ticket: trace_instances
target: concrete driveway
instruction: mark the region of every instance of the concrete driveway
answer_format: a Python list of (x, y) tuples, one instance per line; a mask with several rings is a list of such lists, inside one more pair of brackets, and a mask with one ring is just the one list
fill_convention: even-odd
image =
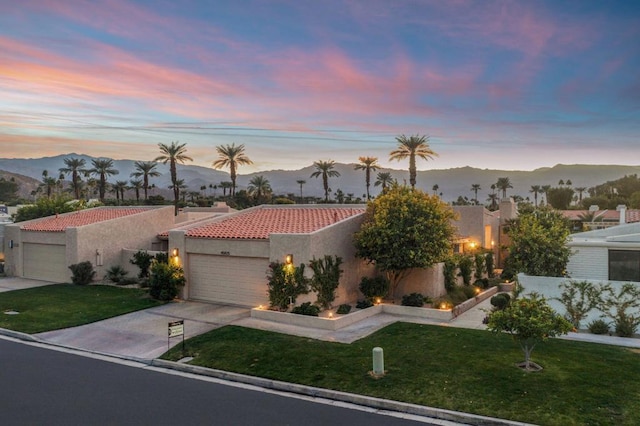
[(177, 320), (184, 320), (184, 337), (187, 339), (228, 324), (236, 320), (250, 316), (250, 309), (246, 308), (189, 301), (179, 301), (81, 326), (36, 334), (35, 336), (47, 342), (102, 353), (138, 359), (154, 359), (168, 350), (168, 344), (172, 347), (182, 342), (182, 337), (168, 338), (168, 323)]
[(35, 280), (23, 278), (13, 277), (2, 277), (0, 280), (0, 292), (4, 292), (8, 291), (24, 289), (49, 285), (56, 283), (45, 281)]

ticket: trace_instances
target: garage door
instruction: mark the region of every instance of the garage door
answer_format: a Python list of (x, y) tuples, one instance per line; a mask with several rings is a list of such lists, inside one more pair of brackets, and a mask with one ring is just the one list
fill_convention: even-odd
[(66, 264), (66, 246), (62, 245), (39, 244), (33, 243), (23, 243), (23, 274), (25, 278), (57, 282), (70, 282), (71, 273)]
[(190, 254), (189, 259), (189, 298), (199, 300), (220, 303), (225, 303), (253, 307), (268, 303), (267, 288), (267, 272), (269, 261), (265, 258), (257, 258)]

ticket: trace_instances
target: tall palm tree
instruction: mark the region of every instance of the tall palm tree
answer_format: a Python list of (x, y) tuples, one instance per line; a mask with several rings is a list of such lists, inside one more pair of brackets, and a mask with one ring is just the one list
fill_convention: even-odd
[(170, 145), (162, 143), (158, 144), (161, 154), (160, 156), (156, 157), (154, 161), (165, 164), (169, 163), (170, 167), (171, 182), (172, 182), (171, 188), (173, 189), (174, 197), (174, 214), (178, 215), (178, 204), (180, 191), (180, 187), (178, 183), (176, 163), (184, 163), (187, 161), (193, 161), (193, 159), (186, 155), (186, 143), (181, 144), (176, 141), (172, 141)]
[(329, 191), (328, 178), (331, 177), (339, 177), (340, 175), (339, 171), (334, 170), (335, 164), (333, 160), (324, 161), (320, 160), (313, 163), (313, 165), (316, 169), (316, 171), (312, 173), (310, 177), (316, 178), (322, 176), (323, 183), (323, 187), (325, 192), (325, 202), (328, 202), (328, 195)]
[[(188, 189), (188, 185), (185, 184), (184, 179), (179, 179), (174, 183), (173, 182), (168, 188), (173, 190), (175, 195), (176, 193), (179, 198), (182, 191), (182, 201), (184, 201), (186, 197), (184, 190)], [(177, 208), (177, 202), (176, 204), (176, 210)]]
[(371, 199), (370, 198), (370, 194), (369, 190), (370, 186), (370, 175), (372, 171), (375, 172), (380, 166), (378, 163), (378, 157), (367, 157), (361, 156), (359, 158), (360, 164), (356, 164), (354, 168), (356, 170), (365, 170), (366, 194), (367, 200)]
[(219, 169), (225, 167), (229, 167), (230, 171), (230, 176), (232, 184), (231, 191), (231, 195), (235, 196), (237, 169), (239, 165), (249, 165), (254, 163), (249, 159), (244, 152), (245, 148), (244, 144), (237, 145), (232, 144), (230, 145), (221, 145), (216, 147), (219, 157), (219, 159), (212, 164), (215, 169)]
[(140, 201), (140, 189), (144, 189), (144, 184), (142, 180), (138, 179), (131, 179), (129, 182), (131, 186), (130, 187), (135, 190), (136, 202), (139, 203)]
[(306, 180), (299, 179), (301, 180), (297, 180), (296, 183), (299, 184), (300, 188), (300, 202), (303, 203), (303, 185), (306, 184)]
[(541, 188), (542, 193), (545, 195), (545, 201), (548, 205), (548, 192), (551, 188), (551, 185), (545, 185), (541, 186)]
[(473, 191), (475, 195), (474, 198), (475, 204), (478, 205), (478, 197), (477, 199), (478, 192), (481, 188), (480, 184), (472, 184), (471, 189), (471, 191)]
[(226, 197), (227, 191), (227, 189), (229, 189), (229, 193), (231, 196), (231, 189), (233, 185), (232, 182), (228, 181), (222, 181), (224, 182), (220, 182), (219, 187), (221, 187), (223, 190), (223, 197)]
[(416, 156), (426, 160), (439, 156), (429, 147), (429, 136), (424, 136), (416, 135), (408, 137), (402, 135), (395, 138), (399, 146), (396, 149), (390, 153), (390, 160), (395, 160), (399, 161), (404, 159), (409, 158), (409, 175), (411, 188), (415, 188), (416, 180)]
[(71, 184), (74, 193), (75, 199), (80, 199), (81, 175), (86, 173), (87, 171), (84, 167), (86, 163), (84, 159), (69, 157), (71, 158), (63, 158), (66, 167), (60, 168), (59, 172), (63, 173), (66, 175), (71, 174)]
[(144, 190), (144, 196), (145, 202), (148, 198), (149, 178), (153, 177), (157, 177), (162, 174), (156, 170), (157, 164), (156, 162), (148, 161), (149, 162), (140, 161), (136, 161), (134, 164), (136, 170), (130, 174), (130, 177), (140, 178), (141, 176), (143, 179), (142, 187)]
[(113, 167), (113, 159), (92, 159), (92, 169), (89, 170), (89, 173), (97, 176), (98, 180), (99, 198), (101, 202), (104, 202), (106, 189), (107, 185), (107, 177), (110, 176), (119, 174), (119, 171)]
[(116, 199), (119, 203), (120, 200), (124, 202), (124, 191), (128, 189), (127, 181), (118, 180), (112, 185), (112, 189), (116, 194)]
[(268, 179), (261, 175), (253, 177), (249, 182), (247, 190), (250, 195), (255, 197), (259, 204), (261, 199), (272, 191), (270, 184)]
[(535, 205), (536, 209), (538, 206), (538, 194), (540, 194), (542, 193), (542, 189), (540, 185), (532, 185), (530, 191), (528, 192), (533, 193), (534, 197)]
[(570, 186), (572, 186), (572, 181), (569, 179), (568, 178), (565, 182), (565, 185)]
[(432, 189), (434, 193), (434, 195), (438, 195), (437, 194), (439, 188), (439, 185), (438, 184), (434, 184), (432, 188)]
[(498, 206), (497, 200), (498, 196), (496, 193), (492, 193), (488, 196), (487, 200), (490, 201), (490, 210), (496, 210)]
[(582, 201), (583, 193), (588, 189), (585, 187), (576, 187), (575, 190), (579, 195), (579, 202), (581, 205)]
[(390, 172), (379, 172), (377, 175), (376, 182), (375, 180), (374, 186), (382, 186), (382, 190), (383, 194), (386, 191), (387, 187), (391, 185), (393, 183), (393, 179)]
[(42, 183), (39, 185), (38, 190), (39, 192), (43, 188), (45, 188), (47, 198), (51, 198), (53, 192), (58, 186), (58, 181), (54, 178), (50, 177), (47, 170), (43, 170), (42, 175)]
[(506, 193), (508, 189), (513, 188), (513, 187), (510, 181), (509, 177), (499, 177), (497, 182), (496, 183), (496, 188), (502, 191), (502, 198), (506, 198)]

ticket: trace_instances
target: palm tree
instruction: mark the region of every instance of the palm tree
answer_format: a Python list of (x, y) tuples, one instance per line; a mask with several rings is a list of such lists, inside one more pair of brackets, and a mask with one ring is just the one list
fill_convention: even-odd
[(497, 182), (496, 183), (496, 188), (502, 191), (502, 198), (506, 198), (506, 195), (507, 189), (513, 188), (509, 178), (507, 177), (499, 177)]
[(534, 197), (535, 205), (536, 209), (538, 206), (538, 194), (540, 194), (542, 193), (542, 189), (540, 185), (532, 185), (530, 191), (528, 192), (533, 193)]
[(113, 159), (93, 159), (92, 162), (93, 168), (89, 170), (89, 173), (97, 176), (98, 180), (99, 198), (101, 202), (104, 202), (107, 183), (106, 178), (110, 176), (119, 174), (119, 171), (113, 167)]
[(303, 185), (306, 184), (306, 180), (299, 179), (301, 180), (297, 180), (296, 183), (299, 184), (300, 188), (300, 202), (303, 203)]
[(584, 187), (577, 187), (576, 186), (575, 191), (577, 191), (579, 195), (579, 202), (581, 205), (582, 201), (582, 198), (583, 194), (586, 190), (588, 188)]
[(313, 163), (313, 165), (317, 170), (309, 176), (316, 178), (322, 176), (323, 183), (323, 187), (325, 192), (325, 202), (328, 202), (328, 195), (329, 191), (328, 178), (331, 177), (339, 177), (340, 175), (339, 171), (333, 170), (336, 163), (332, 160), (324, 161), (320, 160)]
[(404, 159), (409, 158), (409, 170), (410, 184), (412, 188), (415, 188), (416, 180), (416, 156), (426, 160), (431, 159), (435, 156), (439, 156), (429, 147), (429, 137), (416, 135), (407, 138), (405, 135), (397, 136), (398, 147), (390, 153), (390, 160), (395, 160), (399, 161)]
[(69, 157), (71, 158), (64, 158), (65, 167), (59, 169), (59, 172), (63, 173), (66, 175), (71, 174), (71, 183), (74, 193), (75, 199), (80, 199), (80, 186), (81, 179), (80, 175), (86, 173), (87, 171), (84, 167), (86, 163), (84, 159)]
[(176, 164), (179, 163), (183, 163), (187, 161), (193, 161), (193, 159), (186, 155), (186, 144), (180, 144), (173, 140), (169, 146), (163, 143), (158, 144), (161, 154), (160, 156), (156, 157), (154, 161), (158, 161), (164, 164), (169, 163), (170, 167), (171, 180), (172, 184), (171, 187), (174, 193), (174, 214), (178, 215), (178, 203), (180, 191), (180, 187), (178, 184)]
[(386, 191), (387, 187), (391, 185), (393, 183), (393, 179), (390, 172), (379, 172), (377, 175), (376, 183), (375, 181), (374, 186), (382, 186), (382, 190), (383, 194)]
[(372, 171), (375, 172), (381, 166), (377, 163), (378, 159), (377, 157), (359, 157), (360, 164), (356, 164), (354, 168), (356, 170), (365, 170), (366, 194), (367, 200), (371, 199), (370, 198), (369, 187), (370, 189), (370, 175)]
[(128, 181), (117, 181), (112, 185), (112, 189), (116, 194), (116, 199), (119, 203), (120, 200), (124, 201), (124, 191), (128, 189), (127, 182)]
[(487, 201), (490, 201), (490, 210), (496, 210), (498, 206), (497, 199), (498, 198), (497, 194), (493, 193), (492, 193), (488, 195)]
[(246, 156), (244, 151), (245, 149), (244, 143), (239, 145), (232, 144), (230, 145), (221, 145), (216, 147), (219, 157), (213, 164), (214, 169), (219, 169), (225, 167), (229, 167), (230, 171), (230, 176), (232, 184), (231, 191), (231, 195), (235, 197), (236, 179), (236, 173), (238, 165), (249, 165), (254, 163)]
[(140, 201), (140, 189), (143, 189), (144, 187), (143, 181), (139, 179), (133, 179), (129, 181), (131, 188), (135, 190), (136, 202), (139, 203)]
[(475, 195), (474, 200), (476, 205), (478, 204), (478, 200), (477, 198), (478, 192), (481, 188), (480, 184), (472, 184), (471, 189), (471, 191), (473, 191)]
[(572, 186), (572, 181), (569, 179), (568, 178), (565, 182), (566, 185), (568, 186)]
[[(177, 179), (174, 184), (173, 182), (168, 188), (173, 190), (175, 195), (176, 193), (179, 198), (182, 191), (183, 192), (182, 197), (182, 201), (184, 201), (186, 196), (186, 194), (184, 194), (184, 190), (188, 189), (188, 185), (185, 184), (184, 179)], [(177, 210), (177, 202), (175, 205)]]
[(437, 192), (439, 188), (439, 185), (438, 184), (434, 184), (432, 188), (432, 189), (434, 193), (434, 195), (437, 195)]
[(259, 203), (262, 197), (270, 193), (271, 193), (272, 189), (268, 180), (264, 176), (260, 175), (259, 176), (255, 176), (250, 180), (248, 185), (247, 190), (250, 195), (255, 197), (257, 202)]
[(561, 186), (565, 185), (565, 183), (563, 179), (560, 179), (558, 183), (559, 186)]
[(548, 192), (551, 188), (551, 185), (545, 185), (541, 186), (541, 188), (542, 193), (545, 195), (545, 201), (548, 205)]
[(45, 188), (46, 192), (47, 198), (51, 198), (54, 189), (58, 187), (58, 182), (55, 178), (49, 177), (48, 172), (47, 170), (43, 170), (42, 175), (43, 179), (42, 180), (42, 184), (39, 185), (38, 190)]
[(232, 182), (228, 181), (222, 181), (219, 186), (223, 189), (223, 197), (226, 197), (227, 188), (228, 189), (230, 190), (229, 193), (231, 196), (231, 189), (233, 185)]
[(149, 180), (150, 177), (157, 177), (162, 174), (156, 170), (157, 164), (156, 162), (152, 162), (136, 161), (134, 164), (136, 170), (130, 174), (130, 177), (140, 178), (141, 176), (143, 179), (142, 187), (144, 190), (144, 196), (145, 202), (148, 198)]

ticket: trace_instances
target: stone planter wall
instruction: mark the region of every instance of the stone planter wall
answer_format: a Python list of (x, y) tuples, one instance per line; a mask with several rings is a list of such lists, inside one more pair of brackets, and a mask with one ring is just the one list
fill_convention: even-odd
[(382, 312), (382, 305), (378, 305), (366, 309), (360, 310), (344, 315), (336, 316), (332, 318), (322, 317), (317, 317), (260, 309), (255, 308), (251, 310), (251, 318), (267, 320), (287, 324), (319, 329), (332, 330), (337, 330)]

